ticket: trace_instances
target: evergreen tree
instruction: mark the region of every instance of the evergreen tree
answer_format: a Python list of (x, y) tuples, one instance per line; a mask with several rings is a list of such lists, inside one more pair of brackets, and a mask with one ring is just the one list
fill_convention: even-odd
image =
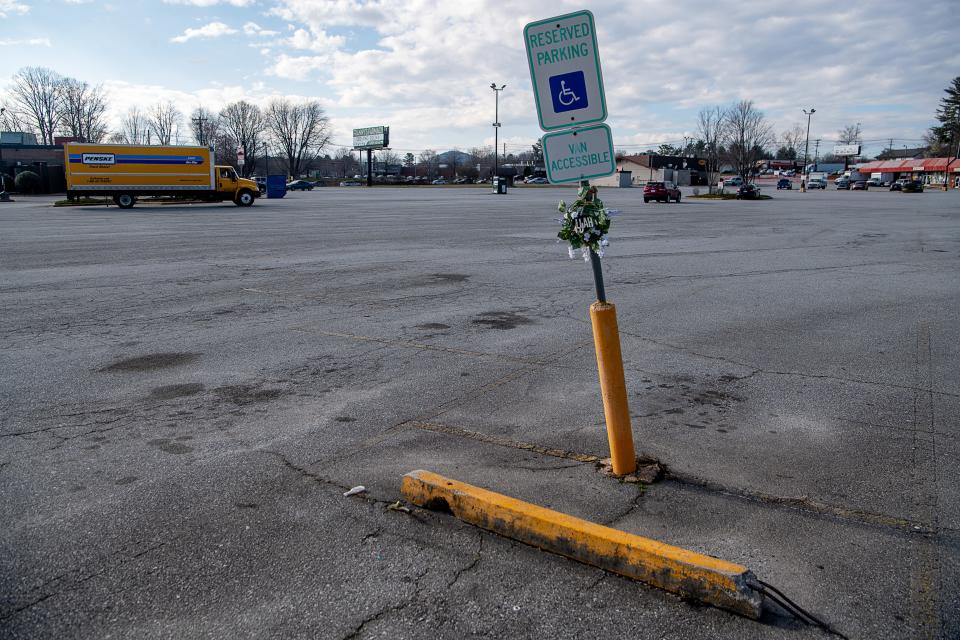
[(960, 144), (960, 76), (953, 79), (950, 85), (945, 90), (946, 96), (942, 98), (936, 113), (936, 119), (940, 122), (939, 126), (931, 127), (930, 134), (927, 139), (932, 147), (931, 151), (936, 151), (938, 155), (956, 155), (958, 144)]

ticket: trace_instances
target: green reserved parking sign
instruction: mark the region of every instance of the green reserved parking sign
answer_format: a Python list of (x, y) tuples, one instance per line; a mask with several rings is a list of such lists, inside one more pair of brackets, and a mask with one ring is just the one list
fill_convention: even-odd
[(607, 113), (593, 14), (588, 9), (526, 24), (523, 32), (540, 127), (544, 132), (605, 121)]

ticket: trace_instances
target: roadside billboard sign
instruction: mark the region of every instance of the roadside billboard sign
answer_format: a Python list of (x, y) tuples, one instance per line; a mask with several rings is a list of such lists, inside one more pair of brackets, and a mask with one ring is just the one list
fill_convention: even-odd
[(844, 144), (840, 145), (836, 145), (833, 150), (833, 154), (840, 157), (849, 156), (855, 156), (860, 155), (861, 147), (859, 144)]
[(544, 132), (605, 121), (607, 113), (593, 14), (588, 9), (526, 24), (523, 32), (540, 127)]
[(376, 126), (372, 127), (353, 129), (353, 149), (381, 149), (389, 146), (389, 126)]
[(547, 134), (542, 137), (543, 150), (548, 180), (552, 183), (570, 183), (610, 175), (616, 172), (616, 164), (611, 129), (605, 123), (593, 126)]

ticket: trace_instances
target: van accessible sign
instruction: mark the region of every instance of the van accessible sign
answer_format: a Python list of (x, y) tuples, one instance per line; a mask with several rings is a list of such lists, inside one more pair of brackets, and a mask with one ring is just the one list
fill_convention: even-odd
[(615, 157), (611, 130), (605, 123), (594, 126), (546, 134), (542, 139), (544, 157), (548, 179), (552, 183), (576, 182), (613, 174), (616, 170)]
[(590, 11), (585, 10), (527, 24), (523, 32), (541, 130), (548, 131), (586, 124), (603, 122), (607, 117), (607, 113), (593, 15)]

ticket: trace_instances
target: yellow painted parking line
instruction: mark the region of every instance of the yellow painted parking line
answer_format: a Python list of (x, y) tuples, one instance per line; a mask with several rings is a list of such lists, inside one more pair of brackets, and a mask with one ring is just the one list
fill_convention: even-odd
[(406, 499), (416, 505), (429, 508), (448, 507), (456, 517), (471, 524), (552, 552), (691, 598), (753, 618), (760, 617), (763, 599), (749, 584), (756, 584), (755, 576), (746, 567), (594, 523), (422, 470), (417, 470), (404, 475), (401, 488)]

